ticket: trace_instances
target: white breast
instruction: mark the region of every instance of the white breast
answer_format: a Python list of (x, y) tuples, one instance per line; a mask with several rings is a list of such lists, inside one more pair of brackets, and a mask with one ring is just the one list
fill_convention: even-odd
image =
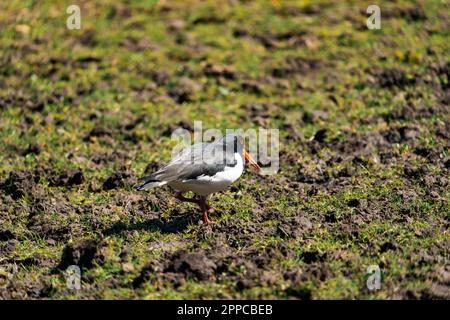
[(191, 191), (197, 194), (204, 196), (208, 195), (215, 192), (221, 191), (227, 188), (235, 181), (240, 177), (243, 171), (244, 167), (244, 163), (242, 157), (237, 153), (235, 153), (235, 158), (236, 162), (235, 166), (231, 167), (226, 166), (223, 171), (217, 173), (213, 176), (209, 176), (203, 175), (198, 177), (194, 179), (179, 181), (170, 182), (169, 186), (173, 187), (174, 189), (186, 192), (187, 191)]
[(244, 165), (242, 157), (237, 153), (235, 153), (235, 159), (237, 163), (234, 167), (226, 167), (225, 166), (224, 171), (216, 173), (213, 177), (214, 178), (218, 180), (230, 181), (230, 184), (238, 179), (241, 175), (243, 171), (244, 167)]

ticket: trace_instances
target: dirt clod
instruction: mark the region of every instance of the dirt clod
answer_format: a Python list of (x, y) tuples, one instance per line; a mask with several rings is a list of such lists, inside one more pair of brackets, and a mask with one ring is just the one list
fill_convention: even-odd
[(75, 185), (79, 185), (83, 183), (84, 181), (84, 176), (83, 172), (79, 169), (73, 169), (71, 170), (65, 170), (54, 176), (49, 179), (49, 184), (52, 186), (62, 186), (71, 187)]
[(119, 171), (114, 173), (105, 180), (103, 184), (103, 189), (106, 190), (110, 190), (120, 188), (127, 188), (131, 187), (136, 184), (137, 180), (135, 176), (128, 172), (124, 171)]
[(26, 195), (32, 195), (34, 191), (36, 186), (40, 180), (40, 173), (36, 171), (16, 171), (18, 170), (10, 172), (9, 176), (3, 184), (2, 188), (5, 192), (7, 194), (11, 195), (13, 199), (17, 199), (22, 197)]
[(400, 69), (396, 68), (392, 68), (390, 69), (386, 69), (382, 70), (377, 76), (378, 78), (379, 85), (384, 88), (398, 87), (402, 87), (407, 85), (411, 83), (411, 80), (407, 78), (406, 72)]
[(93, 266), (94, 262), (98, 263), (102, 263), (102, 258), (99, 250), (101, 245), (99, 241), (95, 240), (82, 240), (82, 241), (66, 246), (62, 254), (61, 260), (57, 268), (61, 270), (64, 270), (71, 265), (76, 265), (81, 268), (85, 268), (89, 269)]
[(172, 272), (181, 273), (188, 277), (193, 277), (199, 280), (207, 280), (213, 275), (216, 265), (201, 252), (190, 253), (182, 252), (176, 252), (173, 256), (171, 261), (165, 270), (165, 271)]

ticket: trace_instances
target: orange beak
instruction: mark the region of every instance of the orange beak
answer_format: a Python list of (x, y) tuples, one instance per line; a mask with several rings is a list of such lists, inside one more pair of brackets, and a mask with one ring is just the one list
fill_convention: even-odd
[(258, 172), (262, 169), (260, 167), (251, 155), (244, 149), (243, 152), (244, 158), (249, 162), (250, 166)]

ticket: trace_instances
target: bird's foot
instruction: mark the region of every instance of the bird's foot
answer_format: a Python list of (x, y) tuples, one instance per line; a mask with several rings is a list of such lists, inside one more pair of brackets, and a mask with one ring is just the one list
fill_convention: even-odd
[(203, 225), (207, 225), (215, 223), (211, 221), (208, 216), (208, 211), (207, 211), (203, 213), (202, 220), (199, 222)]

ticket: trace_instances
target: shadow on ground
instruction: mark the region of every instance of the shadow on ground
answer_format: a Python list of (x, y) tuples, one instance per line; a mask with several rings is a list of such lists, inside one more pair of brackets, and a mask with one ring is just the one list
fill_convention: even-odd
[(173, 219), (168, 222), (163, 222), (163, 220), (158, 218), (154, 218), (147, 221), (141, 223), (137, 223), (127, 224), (123, 222), (117, 222), (111, 227), (103, 231), (104, 236), (118, 235), (122, 234), (128, 231), (148, 231), (150, 232), (159, 231), (162, 233), (179, 233), (185, 230), (189, 224), (193, 223), (193, 216), (181, 216)]

